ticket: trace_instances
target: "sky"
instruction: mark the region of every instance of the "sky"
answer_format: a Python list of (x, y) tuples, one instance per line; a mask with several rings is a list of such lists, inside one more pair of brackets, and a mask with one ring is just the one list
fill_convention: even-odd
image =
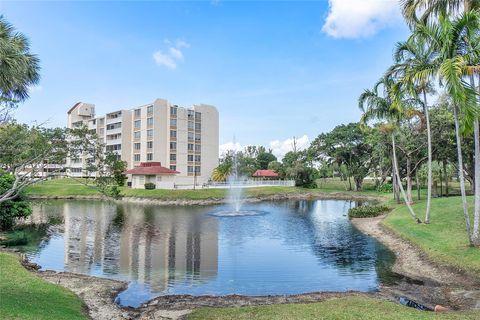
[(60, 1), (40, 2), (0, 1), (0, 13), (31, 41), (31, 51), (41, 60), (41, 80), (38, 86), (31, 88), (30, 99), (20, 105), (15, 115), (19, 122), (44, 124), (48, 126), (66, 126), (68, 108), (79, 101), (95, 104), (98, 116), (110, 111), (138, 106), (162, 98), (181, 106), (203, 103), (216, 106), (220, 115), (220, 137), (221, 151), (233, 146), (234, 136), (237, 145), (264, 145), (280, 157), (291, 149), (293, 137), (297, 137), (297, 147), (304, 148), (320, 133), (329, 131), (339, 124), (357, 121), (360, 116), (357, 100), (363, 90), (372, 86), (391, 63), (394, 43), (407, 39), (408, 30), (400, 15), (397, 0), (363, 0), (279, 1), (215, 1), (168, 2)]

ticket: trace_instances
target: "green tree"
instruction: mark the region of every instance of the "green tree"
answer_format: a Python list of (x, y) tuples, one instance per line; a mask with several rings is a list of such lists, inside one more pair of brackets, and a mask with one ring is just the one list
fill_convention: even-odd
[(268, 168), (270, 162), (278, 161), (277, 160), (277, 158), (272, 153), (270, 149), (269, 151), (267, 151), (259, 152), (256, 158), (257, 165), (257, 169), (264, 170)]
[[(28, 202), (28, 200), (24, 190), (18, 192), (14, 198), (0, 202), (0, 230), (7, 230), (13, 227), (17, 219), (22, 218), (28, 217), (32, 212)], [(15, 181), (15, 177), (11, 174), (0, 171), (0, 194), (6, 193), (11, 190)]]

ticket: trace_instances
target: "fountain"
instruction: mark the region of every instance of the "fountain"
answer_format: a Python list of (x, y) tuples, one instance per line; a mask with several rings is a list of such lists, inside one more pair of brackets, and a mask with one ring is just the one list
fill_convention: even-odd
[(256, 210), (248, 210), (242, 209), (243, 201), (243, 189), (242, 182), (243, 180), (239, 173), (238, 154), (238, 150), (236, 150), (236, 146), (235, 137), (234, 138), (234, 143), (235, 149), (233, 150), (232, 169), (230, 174), (227, 180), (229, 188), (227, 198), (229, 203), (231, 207), (230, 209), (211, 213), (211, 215), (216, 216), (222, 217), (241, 216), (246, 216), (261, 215), (267, 213), (262, 211)]

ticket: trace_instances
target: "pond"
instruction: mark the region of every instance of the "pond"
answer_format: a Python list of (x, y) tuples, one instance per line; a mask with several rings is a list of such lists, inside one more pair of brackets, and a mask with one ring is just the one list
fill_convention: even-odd
[(73, 272), (128, 281), (128, 289), (118, 295), (117, 300), (120, 305), (137, 307), (156, 296), (173, 294), (214, 295), (236, 294), (247, 295), (274, 295), (295, 294), (319, 291), (375, 291), (384, 278), (388, 278), (394, 255), (374, 239), (358, 231), (350, 222), (347, 216), (348, 209), (359, 204), (353, 201), (337, 200), (304, 201), (283, 201), (246, 204), (244, 208), (262, 213), (257, 215), (230, 217), (215, 216), (215, 212), (222, 212), (227, 206), (205, 206), (173, 207), (94, 201), (51, 201), (34, 205), (33, 221), (55, 221), (38, 247), (27, 252), (30, 260), (39, 264), (44, 269)]

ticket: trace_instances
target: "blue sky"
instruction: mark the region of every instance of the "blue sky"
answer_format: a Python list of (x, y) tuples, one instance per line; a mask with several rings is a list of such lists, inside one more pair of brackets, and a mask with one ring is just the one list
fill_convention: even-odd
[(51, 126), (65, 126), (67, 109), (78, 101), (95, 103), (98, 114), (122, 108), (129, 108), (153, 101), (157, 97), (167, 99), (175, 104), (187, 106), (196, 103), (214, 104), (220, 111), (220, 144), (231, 142), (234, 135), (241, 145), (260, 144), (273, 147), (279, 155), (289, 148), (288, 138), (305, 136), (303, 144), (339, 124), (358, 120), (357, 98), (364, 88), (370, 88), (390, 63), (393, 45), (407, 37), (408, 31), (400, 17), (396, 2), (388, 0), (327, 0), (303, 2), (234, 2), (228, 1), (158, 2), (0, 2), (0, 11), (16, 28), (30, 38), (32, 50), (41, 59), (42, 77), (40, 85), (32, 90), (30, 99), (19, 107), (16, 116), (19, 121), (29, 123), (36, 121)]

